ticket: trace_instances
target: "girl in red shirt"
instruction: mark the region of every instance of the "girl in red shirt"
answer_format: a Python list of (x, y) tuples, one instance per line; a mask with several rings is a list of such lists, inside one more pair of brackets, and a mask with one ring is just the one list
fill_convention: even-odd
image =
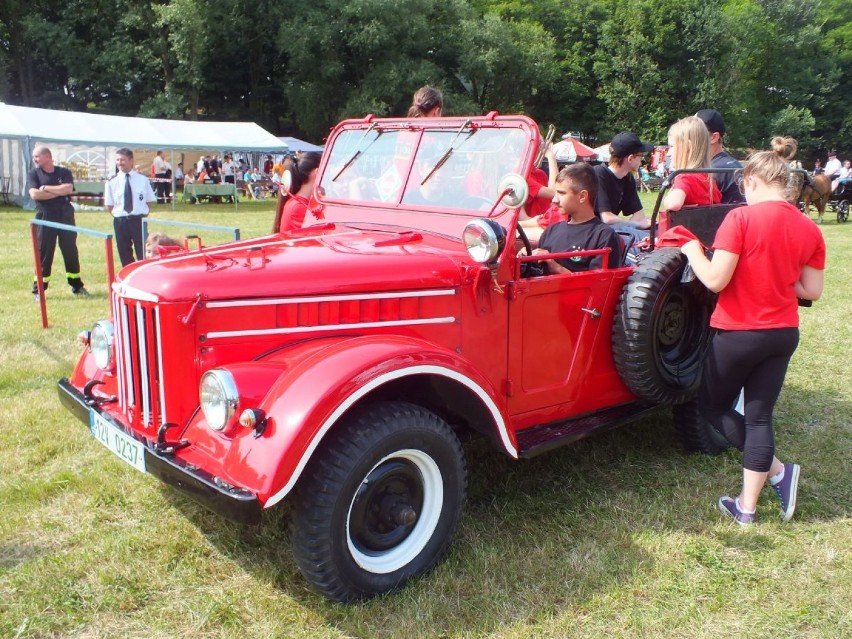
[[(694, 169), (710, 167), (711, 162), (709, 133), (704, 122), (695, 116), (689, 116), (678, 121), (669, 128), (668, 143), (672, 157), (672, 169)], [(714, 179), (708, 173), (683, 173), (675, 176), (671, 190), (666, 195), (662, 208), (672, 211), (680, 210), (684, 205), (707, 205), (721, 202), (721, 193)]]
[(285, 232), (300, 229), (303, 225), (309, 201), (313, 188), (322, 154), (318, 152), (307, 152), (292, 161), (289, 171), (291, 176), (291, 183), (289, 194), (283, 208), (279, 225), (278, 232)]
[[(796, 140), (776, 137), (772, 140), (773, 151), (754, 153), (747, 162), (740, 182), (748, 205), (731, 211), (716, 233), (713, 258), (709, 261), (698, 241), (691, 241), (681, 247), (699, 280), (720, 296), (710, 322), (716, 330), (704, 368), (698, 406), (705, 418), (743, 453), (743, 488), (736, 499), (725, 496), (718, 501), (719, 510), (742, 525), (753, 523), (758, 496), (767, 480), (780, 498), (783, 522), (789, 520), (795, 511), (800, 466), (779, 461), (775, 454), (772, 415), (788, 366), (799, 340), (797, 298), (816, 301), (822, 294), (824, 278), (825, 242), (817, 226), (786, 199), (790, 171), (788, 161), (795, 154)], [(732, 408), (742, 388), (746, 397), (744, 417)]]

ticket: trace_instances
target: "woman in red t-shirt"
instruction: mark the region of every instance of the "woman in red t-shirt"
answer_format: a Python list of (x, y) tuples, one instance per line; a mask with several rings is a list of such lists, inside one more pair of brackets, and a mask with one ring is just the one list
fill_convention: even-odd
[(291, 176), (291, 184), (289, 194), (283, 208), (278, 230), (282, 232), (300, 229), (303, 225), (309, 201), (322, 155), (318, 152), (308, 152), (293, 160), (289, 169)]
[[(674, 123), (669, 129), (668, 138), (669, 152), (672, 157), (672, 169), (694, 169), (710, 167), (711, 162), (709, 133), (704, 122), (695, 116), (689, 116)], [(683, 173), (675, 176), (671, 190), (666, 195), (661, 208), (671, 211), (679, 210), (686, 205), (707, 205), (721, 202), (721, 193), (714, 179), (708, 173)]]
[[(777, 137), (772, 140), (773, 151), (754, 153), (745, 165), (741, 185), (748, 205), (731, 211), (716, 233), (713, 258), (709, 261), (697, 239), (681, 247), (699, 280), (720, 296), (710, 322), (716, 330), (704, 368), (698, 406), (705, 418), (743, 453), (743, 486), (738, 498), (722, 497), (717, 504), (722, 512), (744, 526), (753, 522), (759, 493), (768, 479), (780, 499), (783, 521), (789, 520), (795, 512), (799, 471), (798, 464), (780, 462), (775, 455), (772, 412), (783, 385), (786, 370), (799, 341), (797, 298), (815, 300), (822, 296), (826, 246), (817, 225), (786, 200), (790, 172), (788, 161), (796, 152), (796, 140)], [(746, 397), (744, 417), (732, 408), (742, 388)]]

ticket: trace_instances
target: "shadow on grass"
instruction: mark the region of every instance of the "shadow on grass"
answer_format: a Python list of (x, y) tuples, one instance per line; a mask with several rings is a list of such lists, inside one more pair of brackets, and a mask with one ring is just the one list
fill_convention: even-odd
[[(740, 455), (734, 451), (715, 457), (685, 454), (675, 438), (667, 411), (617, 430), (597, 435), (529, 461), (514, 461), (491, 449), (482, 439), (465, 445), (469, 471), (469, 486), (465, 512), (447, 557), (429, 574), (408, 584), (403, 590), (356, 605), (335, 605), (312, 591), (301, 576), (289, 551), (287, 510), (267, 513), (259, 527), (243, 528), (226, 523), (164, 488), (163, 492), (218, 547), (260, 580), (269, 582), (287, 596), (316, 613), (346, 636), (395, 637), (399, 636), (488, 635), (517, 624), (524, 627), (591, 606), (595, 600), (659, 570), (655, 544), (647, 538), (685, 531), (699, 537), (685, 551), (686, 560), (703, 564), (719, 561), (719, 547), (756, 551), (772, 549), (776, 542), (772, 528), (745, 535), (726, 524), (714, 507), (718, 495), (739, 485)], [(769, 494), (762, 496), (762, 509), (776, 507)], [(805, 496), (804, 517), (817, 515)], [(781, 440), (789, 436), (782, 429)]]

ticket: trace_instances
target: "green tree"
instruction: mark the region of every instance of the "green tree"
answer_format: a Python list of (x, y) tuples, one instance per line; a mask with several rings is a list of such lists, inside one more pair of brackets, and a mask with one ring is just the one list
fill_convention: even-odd
[(618, 3), (602, 26), (598, 49), (594, 57), (594, 72), (599, 82), (598, 94), (606, 108), (606, 117), (600, 124), (601, 132), (608, 137), (622, 130), (631, 130), (650, 140), (661, 141), (668, 125), (684, 113), (685, 106), (679, 90), (680, 82), (674, 61), (679, 59), (676, 53), (683, 50), (676, 47), (682, 31), (680, 16), (690, 13), (690, 2), (680, 2), (677, 7), (669, 0), (638, 0), (631, 3)]
[(458, 63), (458, 74), (478, 112), (496, 110), (506, 113), (529, 112), (535, 116), (547, 115), (530, 109), (534, 105), (536, 96), (543, 90), (554, 90), (559, 78), (559, 67), (556, 63), (555, 40), (537, 23), (530, 21), (507, 21), (493, 14), (467, 19), (461, 24), (461, 37), (466, 46), (460, 53)]
[(800, 2), (796, 0), (739, 0), (727, 3), (725, 10), (727, 24), (731, 33), (732, 55), (729, 67), (730, 83), (726, 88), (727, 100), (732, 108), (732, 118), (736, 125), (733, 136), (734, 142), (765, 148), (771, 135), (788, 133), (772, 129), (778, 115), (788, 108), (816, 112), (824, 106), (826, 91), (831, 91), (832, 60), (820, 54), (818, 43), (822, 40), (816, 12), (818, 2)]
[(442, 2), (437, 0), (402, 0), (391, 9), (381, 0), (354, 0), (342, 3), (323, 1), (293, 5), (282, 19), (278, 42), (279, 49), (289, 62), (282, 87), (295, 126), (313, 139), (320, 139), (338, 119), (373, 113), (377, 115), (399, 115), (405, 112), (413, 92), (419, 86), (429, 83), (441, 86), (447, 92), (449, 112), (453, 111), (452, 96), (457, 93), (458, 82), (451, 72), (457, 42), (458, 25), (468, 7), (459, 1)]
[(835, 148), (846, 157), (852, 156), (852, 109), (849, 102), (852, 91), (852, 25), (848, 0), (824, 0), (819, 4), (818, 15), (823, 35), (818, 49), (820, 53), (835, 64), (833, 69), (818, 76), (825, 98), (824, 103), (813, 110), (816, 120), (815, 134), (825, 148)]
[(147, 100), (143, 106), (143, 114), (158, 117), (182, 117), (188, 107), (190, 119), (196, 120), (198, 116), (201, 91), (205, 81), (205, 60), (210, 40), (208, 23), (204, 9), (208, 9), (207, 3), (196, 0), (173, 0), (167, 4), (153, 5), (156, 17), (154, 25), (164, 33), (169, 46), (158, 50), (155, 54), (162, 66), (164, 83), (162, 90)]

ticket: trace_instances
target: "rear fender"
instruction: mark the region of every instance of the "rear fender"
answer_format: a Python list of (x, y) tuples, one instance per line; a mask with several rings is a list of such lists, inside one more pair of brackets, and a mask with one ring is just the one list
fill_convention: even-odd
[[(507, 414), (497, 405), (494, 389), (468, 362), (453, 352), (420, 340), (396, 336), (368, 336), (324, 341), (320, 344), (310, 342), (281, 352), (269, 359), (287, 360), (288, 364), (258, 406), (268, 418), (266, 429), (261, 437), (240, 437), (227, 455), (231, 462), (253, 469), (261, 483), (258, 497), (267, 508), (279, 502), (290, 492), (325, 435), (356, 402), (383, 385), (407, 376), (430, 375), (447, 377), (464, 386), (477, 396), (491, 417), (500, 442), (508, 454), (516, 458), (517, 450), (514, 434), (509, 431)], [(274, 362), (265, 359), (266, 366)]]

